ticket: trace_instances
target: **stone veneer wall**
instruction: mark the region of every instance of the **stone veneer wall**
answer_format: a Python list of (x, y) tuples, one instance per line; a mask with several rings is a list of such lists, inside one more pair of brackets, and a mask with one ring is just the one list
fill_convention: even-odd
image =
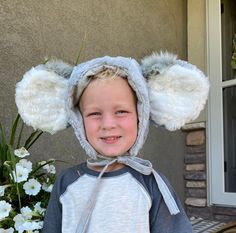
[(186, 211), (189, 217), (200, 217), (206, 219), (216, 220), (223, 221), (227, 221), (236, 220), (236, 208), (225, 207), (219, 206), (207, 206), (207, 183), (206, 148), (205, 123), (195, 123), (187, 125), (182, 130), (186, 132), (186, 142), (185, 165), (185, 173), (184, 177), (185, 181), (185, 203)]

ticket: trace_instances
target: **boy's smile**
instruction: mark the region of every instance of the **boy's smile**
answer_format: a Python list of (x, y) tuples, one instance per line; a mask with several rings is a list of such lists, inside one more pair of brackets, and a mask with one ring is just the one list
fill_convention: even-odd
[(119, 77), (108, 79), (98, 79), (92, 80), (85, 90), (81, 97), (80, 104), (80, 108), (82, 113), (87, 140), (99, 154), (112, 157), (124, 155), (131, 148), (135, 141), (137, 136), (137, 125), (136, 98), (126, 79)]
[(105, 143), (112, 144), (117, 142), (120, 137), (121, 139), (121, 136), (111, 136), (107, 137), (102, 137), (102, 139), (104, 142)]

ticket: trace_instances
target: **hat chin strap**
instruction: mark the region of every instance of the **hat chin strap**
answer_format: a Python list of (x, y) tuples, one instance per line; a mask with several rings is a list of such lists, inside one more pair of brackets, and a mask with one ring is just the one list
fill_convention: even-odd
[(177, 215), (180, 211), (169, 189), (164, 181), (158, 173), (154, 170), (150, 161), (138, 157), (127, 155), (122, 156), (118, 156), (113, 158), (109, 158), (102, 156), (98, 156), (101, 158), (97, 160), (87, 159), (87, 166), (99, 166), (103, 167), (103, 168), (98, 177), (94, 186), (93, 190), (84, 210), (83, 214), (80, 219), (76, 229), (76, 233), (86, 233), (90, 219), (94, 208), (96, 203), (97, 194), (100, 188), (101, 178), (106, 171), (109, 166), (117, 162), (118, 163), (126, 165), (143, 174), (148, 175), (153, 174), (159, 189), (171, 215)]

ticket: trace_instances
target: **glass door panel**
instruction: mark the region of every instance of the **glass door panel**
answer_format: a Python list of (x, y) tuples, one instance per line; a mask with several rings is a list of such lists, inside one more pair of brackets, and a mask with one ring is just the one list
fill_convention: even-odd
[(207, 125), (209, 137), (208, 138), (208, 148), (209, 188), (209, 204), (217, 205), (230, 206), (236, 207), (236, 192), (235, 187), (236, 179), (234, 174), (236, 154), (235, 156), (236, 135), (235, 110), (236, 102), (235, 98), (236, 80), (233, 75), (233, 70), (231, 66), (232, 52), (232, 40), (236, 32), (235, 29), (236, 25), (235, 20), (236, 4), (236, 0), (206, 0), (207, 14), (207, 57), (208, 73), (211, 83), (211, 87), (209, 97), (209, 108)]
[(221, 0), (221, 27), (222, 49), (222, 77), (223, 109), (223, 114), (224, 148), (224, 186), (225, 192), (236, 192), (236, 0)]
[(223, 115), (224, 125), (223, 123), (224, 129), (224, 160), (225, 188), (225, 192), (236, 192), (236, 86), (225, 88), (223, 90)]
[(222, 81), (225, 81), (230, 80), (236, 78), (236, 1), (234, 0), (221, 0), (221, 22), (222, 44)]

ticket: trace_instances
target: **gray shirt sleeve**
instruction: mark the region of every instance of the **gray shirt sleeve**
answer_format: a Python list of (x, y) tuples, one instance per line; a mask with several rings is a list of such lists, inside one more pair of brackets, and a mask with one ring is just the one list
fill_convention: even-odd
[(79, 175), (77, 171), (79, 166), (75, 166), (77, 167), (70, 168), (61, 173), (57, 178), (55, 183), (54, 184), (51, 194), (44, 219), (44, 223), (42, 231), (42, 233), (61, 233), (62, 225), (62, 205), (60, 201), (60, 197), (65, 191), (68, 185), (79, 177)]
[(44, 223), (42, 232), (45, 233), (57, 233), (61, 232), (62, 214), (62, 207), (60, 202), (59, 201), (60, 192), (59, 191), (60, 187), (59, 180), (58, 178), (54, 185), (50, 198), (47, 208), (47, 210), (44, 219)]
[(170, 215), (169, 211), (162, 197), (155, 181), (152, 178), (152, 183), (149, 187), (150, 194), (152, 198), (152, 207), (150, 210), (150, 232), (153, 233), (191, 233), (193, 232), (192, 227), (188, 218), (186, 215), (181, 203), (179, 199), (171, 186), (166, 178), (162, 175), (161, 175), (163, 179), (168, 186), (181, 212), (176, 215)]

